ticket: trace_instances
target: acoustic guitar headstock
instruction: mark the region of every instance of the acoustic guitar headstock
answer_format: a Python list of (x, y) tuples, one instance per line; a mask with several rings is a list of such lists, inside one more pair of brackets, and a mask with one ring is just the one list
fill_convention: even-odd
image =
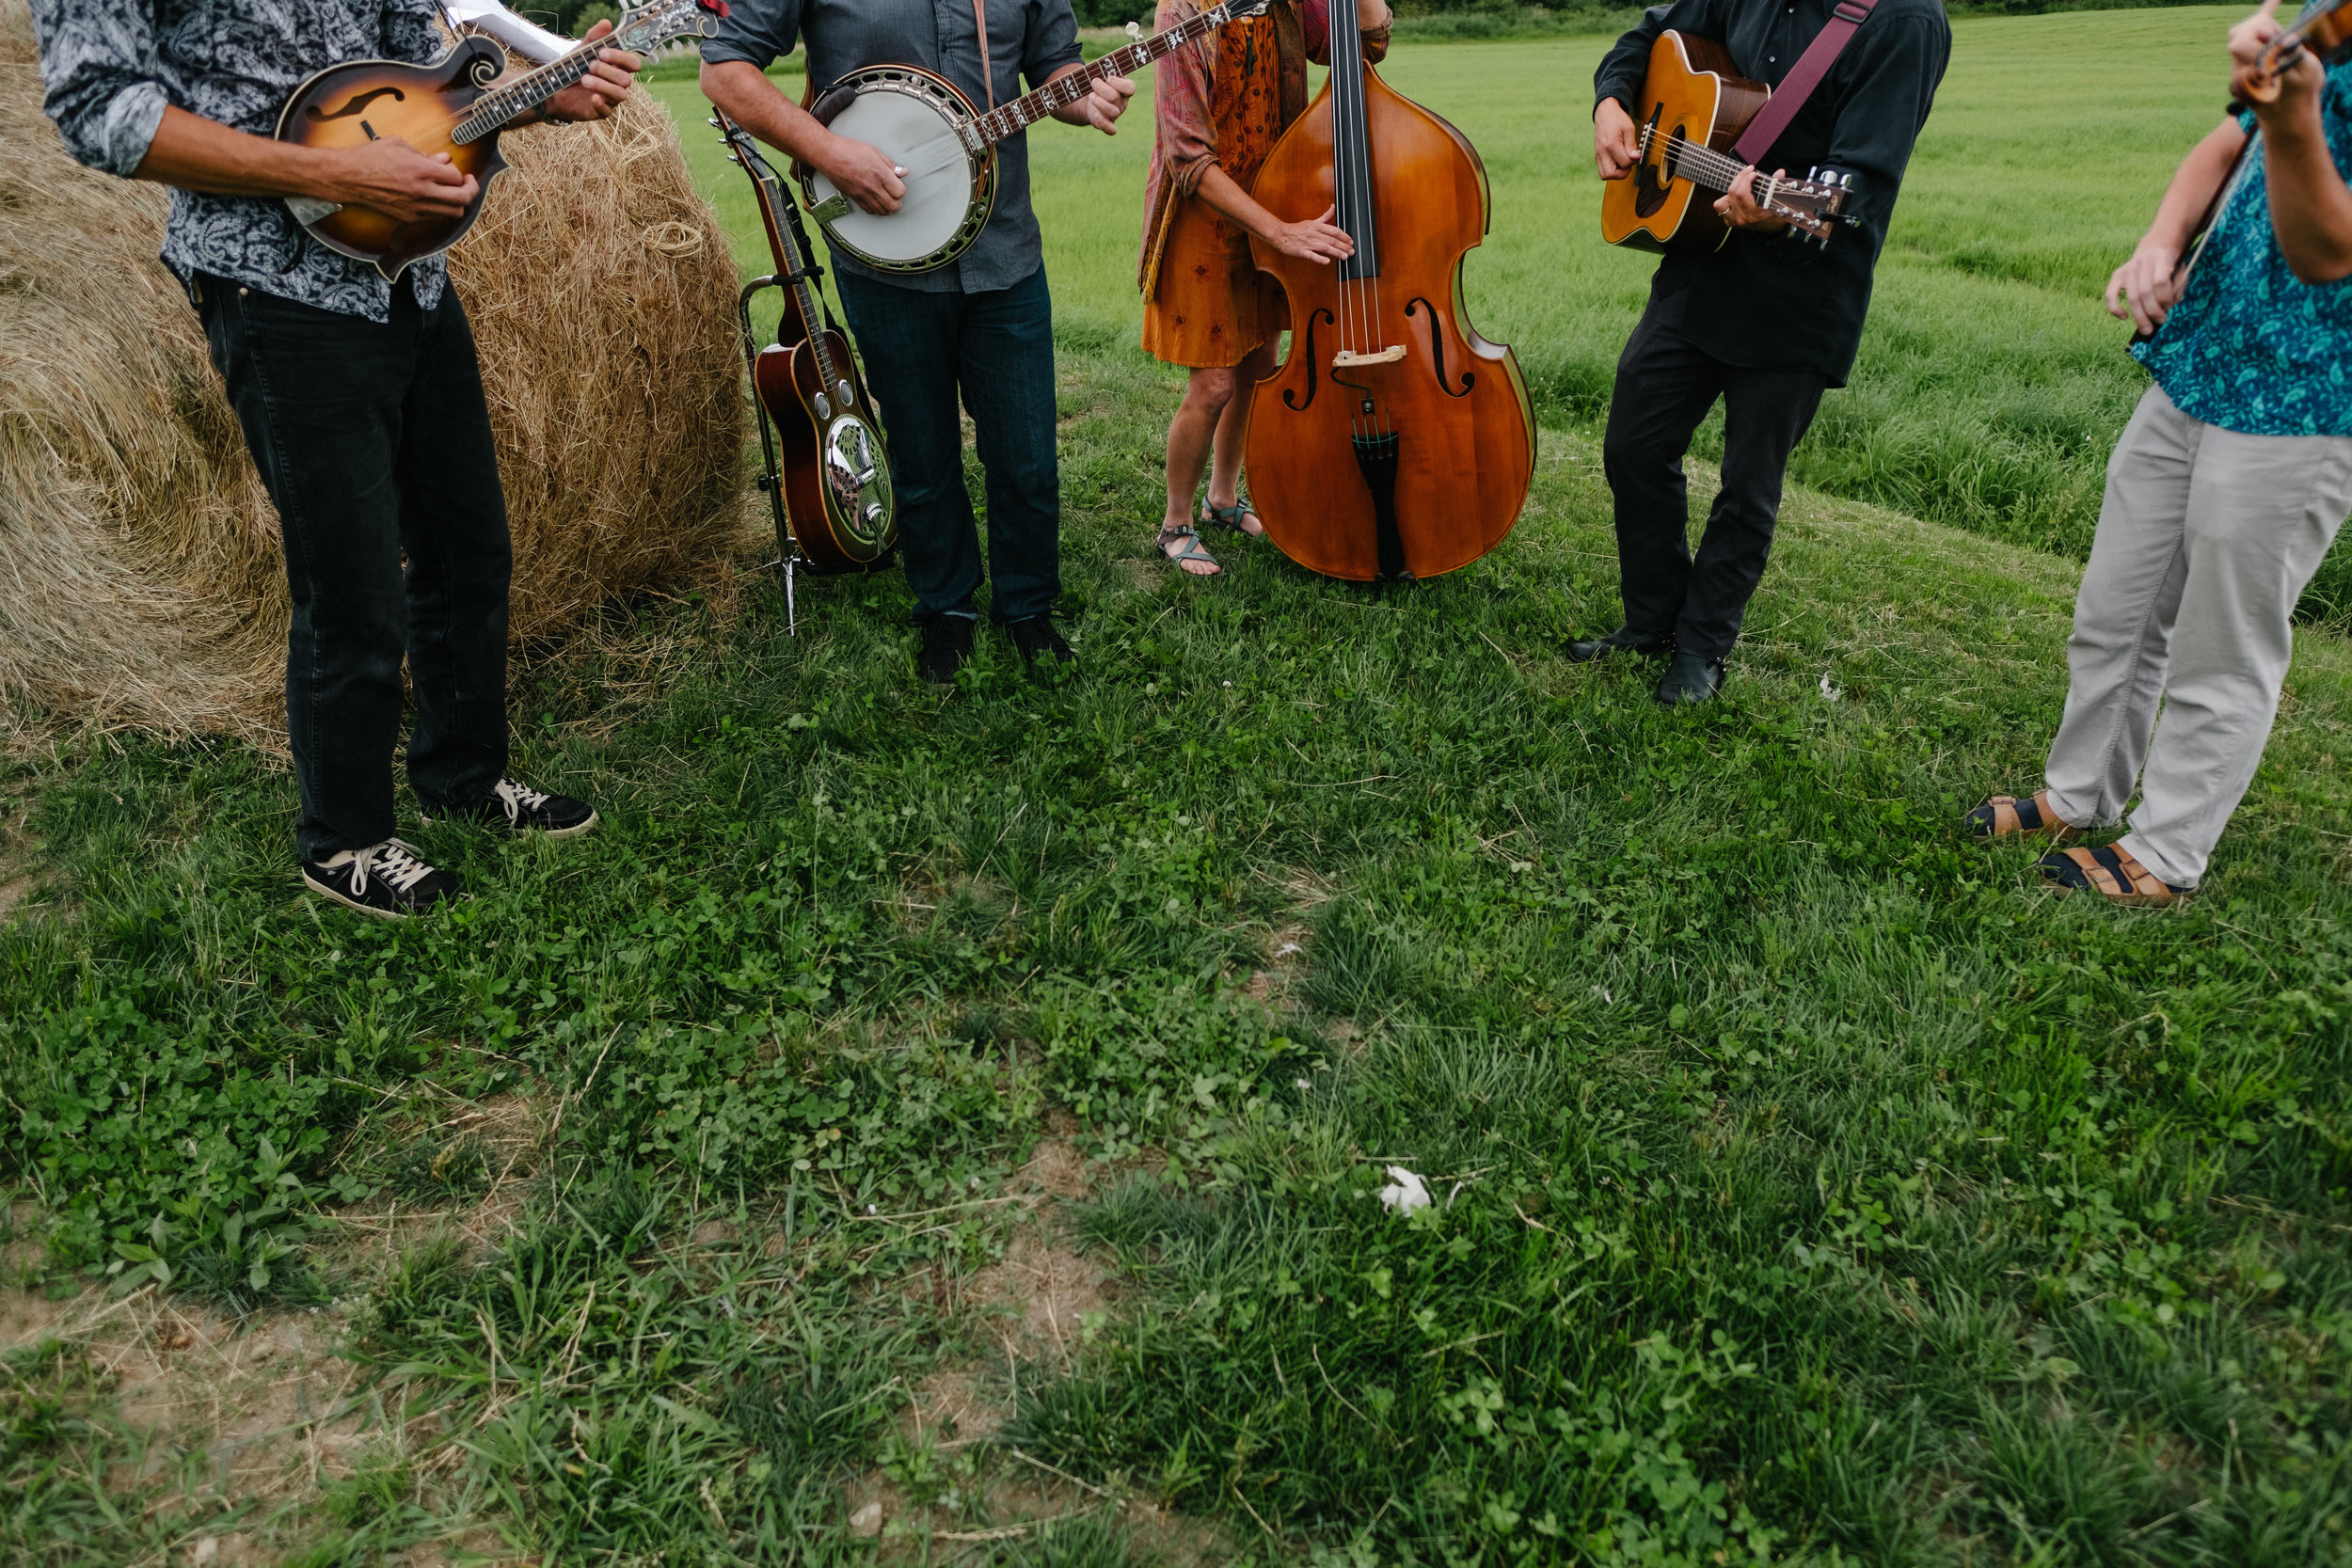
[(1759, 174), (1755, 187), (1759, 206), (1785, 218), (1802, 236), (1825, 245), (1838, 227), (1857, 227), (1859, 220), (1844, 214), (1852, 187), (1852, 174), (1816, 166), (1802, 180), (1788, 176), (1772, 181)]

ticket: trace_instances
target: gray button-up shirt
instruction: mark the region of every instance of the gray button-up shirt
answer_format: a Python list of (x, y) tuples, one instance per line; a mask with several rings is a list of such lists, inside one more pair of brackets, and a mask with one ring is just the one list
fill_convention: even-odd
[[(47, 112), (73, 157), (87, 166), (129, 178), (144, 160), (167, 104), (259, 136), (273, 135), (281, 106), (296, 86), (318, 70), (356, 57), (431, 62), (450, 48), (431, 0), (32, 0)], [(310, 239), (279, 198), (216, 196), (174, 189), (161, 254), (183, 284), (201, 271), (304, 304), (381, 322), (388, 321), (391, 286), (371, 264), (347, 258)], [(408, 273), (420, 306), (434, 309), (444, 286), (446, 267), (438, 256), (415, 264)]]
[[(763, 71), (805, 40), (809, 79), (821, 89), (850, 71), (883, 63), (919, 66), (947, 78), (981, 111), (991, 103), (990, 84), (982, 79), (974, 0), (732, 0), (729, 18), (701, 50), (705, 63), (743, 60)], [(835, 251), (834, 265), (894, 285), (923, 291), (977, 293), (1008, 288), (1025, 279), (1041, 264), (1041, 236), (1030, 200), (1025, 132), (997, 144), (997, 196), (991, 222), (957, 262), (930, 274), (909, 275), (878, 273)], [(1032, 89), (1082, 58), (1071, 0), (986, 0), (990, 64), (996, 103), (1020, 96), (1024, 79)]]

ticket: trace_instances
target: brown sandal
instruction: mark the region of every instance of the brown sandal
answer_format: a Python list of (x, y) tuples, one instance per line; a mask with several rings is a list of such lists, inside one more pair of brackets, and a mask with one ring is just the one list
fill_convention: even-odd
[(2055, 892), (2091, 890), (2118, 906), (2164, 908), (2185, 901), (2194, 890), (2163, 882), (2129, 854), (2111, 845), (2091, 848), (2076, 848), (2059, 851), (2044, 856), (2036, 864)]
[(2049, 805), (2047, 789), (2022, 800), (2009, 795), (1996, 795), (1966, 815), (1963, 822), (1963, 832), (1980, 841), (2010, 837), (2043, 837), (2058, 842), (2076, 835), (2081, 831), (2060, 819)]

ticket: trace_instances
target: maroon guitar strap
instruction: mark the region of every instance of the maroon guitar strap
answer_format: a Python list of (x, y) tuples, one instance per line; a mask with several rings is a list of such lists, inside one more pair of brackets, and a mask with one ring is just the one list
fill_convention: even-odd
[(1762, 160), (1820, 86), (1825, 76), (1874, 7), (1878, 0), (1838, 0), (1831, 18), (1734, 145), (1731, 152), (1744, 165), (1760, 166)]

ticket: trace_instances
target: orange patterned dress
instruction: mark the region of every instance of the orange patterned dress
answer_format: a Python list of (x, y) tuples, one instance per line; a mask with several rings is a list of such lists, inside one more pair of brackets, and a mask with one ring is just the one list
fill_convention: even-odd
[[(1163, 361), (1192, 368), (1230, 368), (1288, 327), (1285, 295), (1271, 275), (1257, 271), (1246, 231), (1194, 195), (1177, 195), (1167, 221), (1143, 320), (1142, 347)], [(1196, 70), (1184, 71), (1185, 87), (1206, 89), (1203, 104), (1217, 164), (1242, 188), (1248, 189), (1282, 127), (1282, 95), (1274, 17), (1264, 14), (1224, 24), (1208, 43), (1194, 46), (1206, 58), (1206, 82)], [(1164, 115), (1193, 95), (1162, 91), (1159, 100)], [(1172, 73), (1163, 60), (1161, 79), (1164, 88)]]

